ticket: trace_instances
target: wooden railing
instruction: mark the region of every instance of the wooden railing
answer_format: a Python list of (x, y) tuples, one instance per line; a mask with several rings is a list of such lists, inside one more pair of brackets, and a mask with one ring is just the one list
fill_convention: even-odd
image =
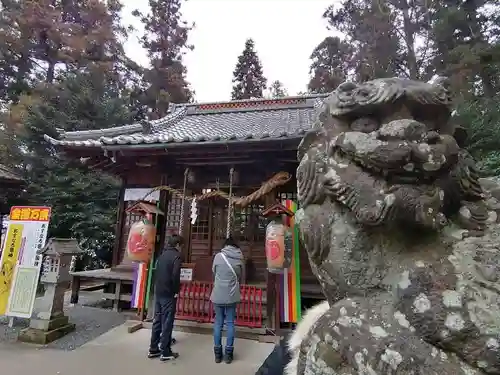
[[(202, 323), (211, 323), (214, 319), (214, 312), (213, 305), (210, 300), (210, 295), (213, 287), (213, 283), (205, 282), (191, 282), (187, 283), (183, 283), (177, 301), (177, 306), (176, 319), (194, 321)], [(241, 301), (237, 307), (237, 312), (236, 325), (254, 328), (259, 328), (263, 326), (263, 315), (264, 293), (263, 288), (249, 285), (240, 285)]]

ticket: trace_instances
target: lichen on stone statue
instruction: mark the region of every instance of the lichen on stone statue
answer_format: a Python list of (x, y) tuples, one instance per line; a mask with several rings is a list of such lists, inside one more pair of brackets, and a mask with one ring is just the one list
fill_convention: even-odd
[(464, 130), (455, 125), (451, 116), (451, 95), (443, 78), (432, 84), (396, 78), (375, 80), (360, 84), (346, 83), (341, 85), (324, 101), (313, 130), (305, 136), (299, 147), (297, 177), (300, 209), (296, 216), (301, 238), (313, 270), (328, 300), (308, 313), (299, 324), (289, 343), (293, 358), (287, 368), (288, 375), (372, 375), (409, 374), (446, 375), (500, 374), (500, 254), (499, 250), (500, 226), (496, 223), (500, 205), (494, 194), (500, 187), (495, 180), (481, 180), (473, 159), (463, 148)]

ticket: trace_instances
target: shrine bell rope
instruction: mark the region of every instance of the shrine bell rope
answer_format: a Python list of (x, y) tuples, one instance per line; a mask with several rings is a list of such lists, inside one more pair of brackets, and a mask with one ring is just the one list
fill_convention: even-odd
[[(242, 197), (232, 197), (232, 177), (233, 173), (230, 174), (230, 193), (228, 194), (220, 190), (214, 190), (195, 197), (186, 196), (185, 194), (187, 181), (189, 170), (186, 169), (184, 177), (184, 181), (183, 192), (169, 186), (165, 185), (155, 187), (139, 201), (143, 201), (156, 191), (167, 191), (174, 196), (182, 198), (181, 216), (183, 216), (184, 206), (185, 200), (195, 200), (200, 201), (217, 197), (223, 198), (228, 200), (230, 206), (235, 205), (243, 207), (259, 199), (275, 189), (276, 187), (284, 185), (291, 179), (291, 175), (287, 172), (279, 172), (264, 183), (263, 183), (261, 187), (249, 195)], [(179, 229), (181, 233), (182, 226)]]

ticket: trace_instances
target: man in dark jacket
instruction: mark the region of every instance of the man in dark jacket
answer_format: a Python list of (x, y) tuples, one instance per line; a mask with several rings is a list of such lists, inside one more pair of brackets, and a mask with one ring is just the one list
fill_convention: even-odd
[(180, 284), (181, 256), (180, 249), (183, 244), (183, 239), (178, 235), (173, 235), (168, 239), (166, 248), (159, 257), (156, 266), (155, 299), (155, 315), (152, 330), (151, 341), (148, 356), (150, 358), (160, 357), (161, 362), (177, 358), (179, 355), (171, 350), (172, 340), (172, 334), (176, 309), (177, 298), (180, 288)]

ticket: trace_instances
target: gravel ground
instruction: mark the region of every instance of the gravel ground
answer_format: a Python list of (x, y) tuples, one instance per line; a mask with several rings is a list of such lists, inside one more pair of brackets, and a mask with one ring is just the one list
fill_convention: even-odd
[[(92, 299), (91, 294), (87, 295), (81, 294), (81, 301), (82, 305), (71, 306), (67, 305), (66, 312), (69, 316), (70, 322), (76, 323), (76, 330), (60, 339), (53, 342), (44, 347), (63, 350), (72, 350), (77, 348), (105, 333), (113, 328), (122, 324), (127, 320), (127, 316), (123, 314), (111, 311), (112, 310), (85, 306), (88, 305), (95, 305), (98, 301)], [(8, 318), (4, 317), (0, 317), (0, 342), (15, 342), (17, 339), (18, 332), (29, 325), (29, 320), (16, 318), (13, 328), (8, 328)]]

